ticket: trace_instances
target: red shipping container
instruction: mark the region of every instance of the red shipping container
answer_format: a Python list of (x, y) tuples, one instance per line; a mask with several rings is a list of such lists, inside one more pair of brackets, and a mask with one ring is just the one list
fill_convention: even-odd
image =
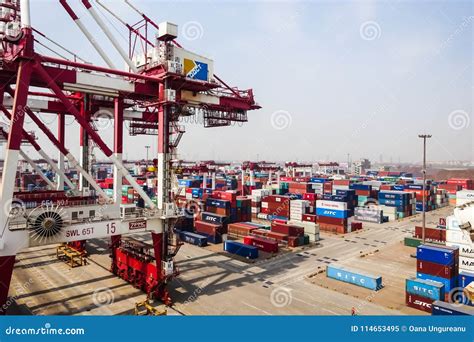
[(283, 234), (269, 231), (266, 236), (268, 238), (274, 239), (278, 241), (286, 241), (288, 240), (288, 236), (287, 234)]
[(245, 237), (244, 238), (244, 244), (249, 245), (256, 247), (260, 250), (270, 253), (277, 253), (278, 251), (278, 242), (260, 237), (247, 236)]
[(313, 202), (317, 200), (317, 194), (313, 193), (307, 193), (303, 194), (303, 200), (313, 201)]
[(417, 260), (417, 272), (428, 274), (448, 279), (458, 276), (458, 267), (454, 266), (448, 266), (434, 263), (420, 260)]
[(406, 305), (413, 308), (430, 313), (432, 312), (432, 305), (433, 301), (432, 299), (408, 293), (406, 293)]
[[(435, 228), (425, 228), (425, 238), (429, 240), (440, 241), (445, 242), (446, 240), (446, 231), (445, 229)], [(421, 226), (416, 226), (415, 228), (415, 232), (414, 237), (418, 238), (422, 238), (423, 230)]]
[(316, 217), (318, 216), (311, 214), (303, 214), (302, 217), (303, 221), (306, 221), (315, 223), (317, 222)]
[(363, 229), (362, 228), (362, 222), (351, 222), (351, 231), (355, 231)]
[(278, 219), (274, 219), (272, 222), (284, 224), (288, 223), (287, 222), (287, 220)]
[(335, 185), (349, 186), (350, 184), (350, 180), (334, 180), (333, 183)]
[(298, 237), (293, 236), (289, 236), (288, 239), (288, 246), (291, 247), (297, 247), (300, 245), (298, 244), (299, 240)]
[(215, 236), (216, 235), (221, 234), (223, 229), (221, 225), (219, 225), (207, 222), (195, 220), (194, 225), (195, 229), (198, 233), (202, 233)]
[(295, 226), (291, 225), (272, 222), (271, 227), (271, 231), (274, 232), (284, 234), (291, 236), (299, 236), (304, 235), (304, 228), (302, 227)]
[(316, 221), (319, 223), (324, 223), (336, 225), (342, 225), (346, 226), (347, 224), (347, 219), (337, 218), (325, 216), (318, 215)]

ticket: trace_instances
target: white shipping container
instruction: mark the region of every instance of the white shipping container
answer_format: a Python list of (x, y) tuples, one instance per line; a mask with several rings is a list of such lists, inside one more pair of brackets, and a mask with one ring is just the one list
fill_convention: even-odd
[(470, 258), (461, 256), (459, 258), (459, 269), (461, 270), (465, 270), (472, 273), (474, 272), (474, 258)]
[(330, 201), (324, 200), (317, 200), (316, 203), (316, 207), (319, 208), (329, 209), (338, 210), (347, 210), (347, 203), (343, 202)]
[(467, 199), (473, 201), (474, 201), (474, 190), (462, 190), (456, 192), (456, 199)]
[(466, 204), (460, 207), (456, 207), (454, 210), (454, 214), (460, 224), (465, 224), (463, 223), (471, 222), (471, 226), (474, 226), (474, 201), (471, 206), (471, 204)]
[(251, 213), (256, 214), (260, 213), (260, 208), (252, 207), (251, 208)]
[(268, 202), (262, 202), (261, 205), (262, 208), (268, 208)]
[(449, 242), (463, 244), (467, 244), (469, 245), (473, 243), (471, 239), (470, 235), (467, 231), (463, 230), (447, 230), (446, 233), (446, 241)]
[(446, 242), (446, 246), (453, 247), (458, 247), (459, 249), (459, 255), (464, 257), (473, 258), (474, 258), (474, 245), (472, 244), (463, 244), (451, 242)]

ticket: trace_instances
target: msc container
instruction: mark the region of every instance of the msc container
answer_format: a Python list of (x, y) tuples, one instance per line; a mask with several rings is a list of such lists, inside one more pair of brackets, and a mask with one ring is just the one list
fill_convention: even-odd
[(406, 292), (406, 302), (407, 306), (420, 310), (430, 313), (432, 312), (432, 306), (433, 300), (429, 298), (413, 294)]
[(420, 260), (436, 263), (446, 265), (452, 265), (458, 263), (458, 249), (454, 249), (450, 247), (433, 246), (425, 245), (421, 245), (417, 247), (417, 259)]
[(432, 303), (432, 315), (466, 315), (473, 316), (474, 314), (474, 307), (464, 305), (454, 304), (449, 303), (438, 300)]
[(327, 265), (326, 272), (327, 277), (331, 278), (363, 287), (373, 290), (377, 291), (382, 288), (382, 276), (374, 276), (358, 270), (353, 269), (349, 269), (345, 267), (335, 264), (331, 264)]
[(180, 240), (184, 242), (192, 244), (197, 246), (202, 247), (207, 245), (207, 237), (203, 236), (204, 235), (197, 234), (190, 232), (183, 231), (179, 233)]
[(430, 280), (426, 280), (414, 278), (407, 278), (406, 281), (406, 292), (413, 294), (418, 295), (429, 298), (435, 300), (439, 300), (444, 299), (445, 292), (443, 283), (438, 282)]
[(251, 259), (255, 259), (258, 258), (258, 248), (257, 248), (253, 246), (249, 246), (239, 242), (228, 240), (224, 242), (224, 250), (232, 254), (234, 254), (247, 258)]

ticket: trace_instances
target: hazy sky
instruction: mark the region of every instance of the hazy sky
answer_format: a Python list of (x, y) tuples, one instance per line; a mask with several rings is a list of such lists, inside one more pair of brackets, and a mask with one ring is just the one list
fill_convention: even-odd
[[(416, 135), (425, 132), (433, 134), (428, 150), (428, 160), (473, 160), (474, 134), (473, 110), (474, 78), (473, 68), (474, 14), (473, 1), (394, 1), (390, 2), (360, 1), (259, 2), (143, 1), (134, 0), (134, 4), (157, 22), (168, 20), (181, 26), (179, 42), (186, 48), (214, 59), (216, 73), (230, 84), (244, 88), (253, 88), (257, 100), (264, 108), (249, 113), (249, 122), (242, 126), (206, 129), (198, 125), (188, 125), (179, 150), (182, 158), (205, 159), (315, 160), (320, 159), (346, 160), (349, 152), (353, 159), (367, 157), (378, 161), (382, 154), (384, 161), (418, 161), (421, 157), (421, 143)], [(32, 0), (32, 25), (90, 61), (105, 65), (56, 1)], [(125, 153), (129, 158), (145, 156), (145, 148), (137, 147), (149, 144), (156, 153), (156, 136), (126, 139)], [(104, 38), (83, 7), (74, 1), (70, 1), (76, 11), (109, 50), (117, 65), (125, 65)], [(107, 1), (115, 11), (131, 24), (140, 18), (120, 1)], [(70, 124), (67, 143), (77, 155), (77, 126)], [(126, 31), (114, 20), (117, 37), (126, 46)], [(43, 119), (55, 126), (55, 119), (44, 114)], [(112, 132), (102, 132), (109, 142)]]

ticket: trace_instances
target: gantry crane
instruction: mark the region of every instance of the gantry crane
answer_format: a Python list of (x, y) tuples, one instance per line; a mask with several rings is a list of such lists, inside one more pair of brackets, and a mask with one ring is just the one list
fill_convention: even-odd
[[(172, 187), (173, 173), (172, 162), (185, 128), (178, 124), (183, 116), (202, 114), (205, 127), (218, 127), (247, 121), (247, 111), (260, 108), (254, 99), (252, 90), (241, 90), (229, 86), (213, 73), (213, 61), (186, 50), (177, 41), (177, 25), (167, 22), (156, 24), (127, 0), (123, 2), (141, 17), (138, 23), (130, 25), (99, 1), (94, 3), (84, 0), (73, 5), (83, 5), (127, 65), (127, 70), (119, 70), (89, 29), (66, 0), (58, 1), (108, 66), (104, 67), (88, 63), (32, 26), (30, 20), (30, 5), (28, 0), (0, 0), (0, 109), (9, 121), (9, 128), (2, 133), (6, 137), (5, 160), (0, 189), (0, 239), (0, 313), (6, 300), (16, 254), (23, 248), (42, 245), (73, 242), (96, 238), (110, 238), (112, 248), (118, 248), (122, 235), (139, 232), (151, 232), (153, 244), (151, 254), (157, 263), (150, 276), (154, 282), (146, 281), (152, 295), (166, 303), (170, 302), (166, 284), (178, 273), (173, 261), (176, 251), (173, 247), (173, 225), (182, 215), (174, 201)], [(156, 135), (158, 139), (157, 172), (157, 199), (156, 204), (129, 173), (122, 160), (124, 124), (128, 125), (130, 134)], [(49, 163), (58, 176), (56, 189), (32, 193), (16, 191), (14, 183), (20, 155), (21, 145), (25, 142), (32, 144), (43, 159)], [(92, 148), (100, 149), (114, 167), (114, 194), (110, 199), (91, 175), (92, 161), (90, 152)], [(129, 46), (128, 51), (120, 45), (99, 15), (97, 3), (129, 30)], [(59, 152), (58, 165), (23, 127), (27, 115)], [(80, 124), (80, 157), (76, 159), (65, 142), (65, 117), (72, 117)], [(124, 177), (145, 203), (142, 208), (121, 205), (121, 190)], [(108, 147), (93, 122), (104, 116), (111, 119), (114, 136), (113, 147)], [(38, 53), (36, 47), (48, 42), (53, 43), (71, 57), (54, 57)], [(58, 125), (56, 134), (39, 118), (38, 113), (57, 115)], [(64, 173), (64, 161), (81, 176), (77, 187)]]

